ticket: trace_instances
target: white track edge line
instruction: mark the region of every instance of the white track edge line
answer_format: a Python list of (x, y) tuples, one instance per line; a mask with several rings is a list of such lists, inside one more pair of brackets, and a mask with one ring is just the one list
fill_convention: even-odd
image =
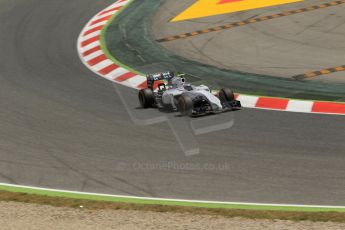
[(64, 190), (47, 188), (31, 186), (18, 185), (6, 183), (0, 183), (0, 186), (6, 186), (8, 187), (19, 188), (37, 190), (53, 192), (67, 193), (81, 195), (101, 196), (105, 197), (120, 198), (137, 199), (144, 200), (161, 201), (182, 202), (191, 203), (210, 204), (233, 205), (256, 206), (263, 206), (280, 207), (313, 208), (337, 209), (345, 209), (345, 206), (337, 206), (315, 205), (308, 205), (286, 204), (261, 203), (232, 202), (216, 201), (195, 200), (183, 199), (158, 198), (148, 197), (131, 196), (121, 195), (116, 195), (97, 193), (85, 192), (81, 192), (68, 190)]

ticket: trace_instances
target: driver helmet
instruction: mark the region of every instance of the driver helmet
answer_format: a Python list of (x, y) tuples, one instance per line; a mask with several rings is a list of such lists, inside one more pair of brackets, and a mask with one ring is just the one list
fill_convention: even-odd
[(184, 86), (185, 82), (185, 78), (181, 77), (183, 78), (179, 77), (174, 77), (173, 79), (172, 77), (171, 83), (173, 86), (173, 88), (179, 88)]

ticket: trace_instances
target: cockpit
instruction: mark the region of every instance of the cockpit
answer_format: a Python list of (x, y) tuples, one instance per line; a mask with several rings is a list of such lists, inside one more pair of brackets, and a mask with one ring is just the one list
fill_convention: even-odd
[(193, 90), (193, 86), (190, 84), (184, 84), (184, 86), (183, 86), (185, 90), (190, 91), (192, 91)]

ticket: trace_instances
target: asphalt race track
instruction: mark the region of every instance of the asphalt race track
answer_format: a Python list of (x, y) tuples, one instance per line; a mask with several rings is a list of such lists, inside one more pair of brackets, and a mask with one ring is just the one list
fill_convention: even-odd
[[(345, 205), (345, 165), (344, 116), (331, 116), (244, 109), (229, 115), (234, 117), (234, 125), (231, 129), (198, 136), (201, 152), (198, 156), (185, 157), (167, 124), (163, 123), (150, 126), (137, 126), (130, 119), (112, 84), (96, 76), (84, 67), (80, 61), (76, 49), (77, 36), (90, 17), (113, 2), (102, 0), (55, 0), (0, 0), (0, 170), (0, 182), (73, 190), (117, 194), (177, 198), (247, 202), (315, 204), (322, 205)], [(136, 101), (136, 92), (128, 89), (125, 97)], [(187, 168), (179, 167), (187, 163), (193, 166), (207, 165), (218, 166), (211, 168), (201, 167)], [(169, 162), (177, 167), (158, 167)], [(152, 111), (153, 117), (158, 112)]]

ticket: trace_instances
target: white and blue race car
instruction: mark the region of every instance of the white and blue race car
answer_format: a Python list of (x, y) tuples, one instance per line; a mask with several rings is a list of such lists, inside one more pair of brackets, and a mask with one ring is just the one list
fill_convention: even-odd
[(174, 111), (179, 111), (182, 115), (197, 116), (234, 110), (241, 108), (241, 103), (235, 99), (233, 91), (227, 88), (221, 89), (217, 94), (213, 94), (210, 90), (210, 88), (204, 85), (195, 86), (186, 82), (185, 78), (186, 74), (180, 74), (176, 75), (172, 72), (161, 72), (147, 75), (147, 88), (139, 91), (139, 102), (143, 108), (149, 108), (156, 107), (160, 109), (170, 109)]

